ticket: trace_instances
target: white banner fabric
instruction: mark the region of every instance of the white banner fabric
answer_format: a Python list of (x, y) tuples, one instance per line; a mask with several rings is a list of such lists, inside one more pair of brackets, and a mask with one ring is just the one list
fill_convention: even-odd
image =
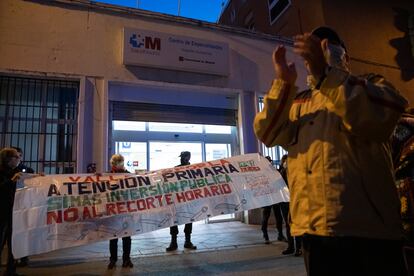
[(180, 225), (219, 215), (237, 212), (289, 201), (289, 193), (285, 183), (275, 168), (263, 157), (258, 154), (247, 154), (230, 158), (155, 171), (144, 175), (126, 174), (104, 174), (100, 176), (85, 174), (52, 175), (33, 177), (24, 181), (25, 187), (16, 192), (13, 215), (13, 251), (15, 258), (48, 252), (54, 250), (144, 233), (175, 225)]

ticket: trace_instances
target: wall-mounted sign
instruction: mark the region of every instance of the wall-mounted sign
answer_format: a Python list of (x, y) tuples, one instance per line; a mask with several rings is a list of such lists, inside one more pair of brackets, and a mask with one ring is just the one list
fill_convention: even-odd
[(123, 43), (123, 65), (136, 65), (160, 68), (185, 71), (204, 73), (227, 76), (229, 73), (229, 49), (228, 44), (219, 42), (205, 40), (196, 38), (136, 29), (124, 28)]

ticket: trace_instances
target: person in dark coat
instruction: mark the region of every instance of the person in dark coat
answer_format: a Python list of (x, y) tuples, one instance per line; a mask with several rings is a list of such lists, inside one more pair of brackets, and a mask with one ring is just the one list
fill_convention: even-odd
[(17, 168), (18, 171), (20, 172), (33, 174), (36, 172), (33, 169), (25, 165), (23, 161), (24, 160), (24, 156), (23, 151), (21, 148), (17, 147), (11, 147), (17, 151), (20, 157), (20, 162)]
[[(24, 154), (22, 149), (18, 147), (10, 147), (17, 151), (20, 157), (20, 162), (17, 168), (18, 173), (19, 172), (33, 174), (36, 172), (31, 168), (27, 166), (23, 163), (24, 158)], [(28, 265), (29, 261), (29, 257), (27, 256), (21, 258), (19, 264), (18, 262), (18, 266), (22, 266), (23, 267)], [(23, 188), (24, 187), (19, 187), (17, 184), (16, 189)]]
[[(192, 228), (192, 223), (187, 223), (184, 228), (185, 238), (184, 248), (185, 248), (194, 250), (198, 248), (196, 246), (192, 244), (191, 240)], [(179, 232), (178, 227), (179, 226), (175, 225), (171, 227), (170, 228), (171, 241), (169, 247), (166, 248), (167, 253), (168, 252), (177, 250), (178, 247), (177, 242), (177, 236)], [(180, 159), (180, 164), (175, 167), (190, 165), (191, 153), (188, 151), (184, 151), (179, 155)]]
[(12, 148), (5, 148), (0, 151), (0, 256), (6, 242), (8, 249), (7, 267), (4, 275), (17, 275), (16, 270), (15, 261), (12, 252), (12, 230), (13, 220), (12, 222), (14, 200), (16, 189), (16, 182), (21, 177), (22, 173), (17, 170), (17, 168), (20, 162), (20, 156), (16, 150)]
[[(277, 203), (272, 205), (266, 206), (262, 208), (262, 215), (261, 228), (263, 235), (266, 244), (270, 244), (270, 242), (268, 234), (268, 220), (269, 220), (272, 209), (275, 217), (275, 221), (277, 232), (278, 230), (278, 235), (277, 240), (287, 242), (287, 240), (283, 234), (283, 220), (281, 207), (282, 203)], [(266, 155), (266, 159), (271, 163), (273, 162), (271, 157)]]

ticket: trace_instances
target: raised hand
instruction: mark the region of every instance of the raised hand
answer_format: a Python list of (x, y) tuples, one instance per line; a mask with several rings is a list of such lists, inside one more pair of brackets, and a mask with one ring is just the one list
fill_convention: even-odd
[(305, 64), (308, 68), (310, 74), (311, 74), (318, 80), (323, 76), (326, 68), (327, 64), (322, 47), (323, 44), (326, 47), (327, 40), (325, 38), (322, 42), (319, 38), (309, 33), (305, 33), (304, 35), (298, 35), (294, 37), (294, 52), (304, 58)]
[(286, 60), (286, 50), (284, 46), (280, 45), (274, 50), (273, 55), (273, 63), (276, 76), (276, 78), (280, 79), (287, 82), (291, 84), (294, 84), (297, 78), (297, 72), (294, 63), (290, 63), (288, 64)]

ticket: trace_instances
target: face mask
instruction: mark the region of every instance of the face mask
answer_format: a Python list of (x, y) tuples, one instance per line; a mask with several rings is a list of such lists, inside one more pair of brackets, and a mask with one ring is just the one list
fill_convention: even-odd
[(327, 42), (327, 46), (324, 52), (324, 55), (327, 62), (329, 66), (348, 70), (347, 68), (346, 61), (346, 53), (344, 48), (339, 45), (332, 44)]

